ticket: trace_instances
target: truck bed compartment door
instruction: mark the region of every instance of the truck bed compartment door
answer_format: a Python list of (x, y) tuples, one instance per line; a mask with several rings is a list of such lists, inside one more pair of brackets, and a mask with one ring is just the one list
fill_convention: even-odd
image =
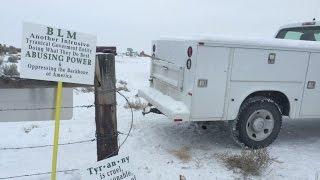
[(153, 60), (152, 63), (151, 76), (154, 78), (179, 90), (182, 90), (183, 86), (183, 76), (184, 70), (183, 72), (183, 67), (178, 66), (172, 63), (167, 62), (165, 61), (157, 60)]
[(320, 53), (312, 53), (310, 56), (310, 60), (306, 79), (302, 103), (300, 114), (300, 116), (307, 118), (309, 117), (311, 118), (315, 118), (320, 117), (320, 70), (319, 72), (320, 66)]
[(197, 119), (223, 118), (226, 89), (229, 59), (230, 53), (230, 48), (220, 47), (198, 46), (198, 49), (196, 73), (193, 96), (192, 99), (192, 118)]

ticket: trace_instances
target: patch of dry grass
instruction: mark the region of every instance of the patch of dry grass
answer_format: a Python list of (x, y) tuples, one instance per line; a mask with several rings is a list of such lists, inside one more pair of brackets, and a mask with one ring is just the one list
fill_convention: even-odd
[(243, 149), (240, 154), (232, 154), (229, 152), (224, 153), (220, 154), (217, 154), (217, 157), (222, 160), (222, 161), (226, 166), (227, 168), (236, 172), (239, 172), (245, 176), (251, 175), (255, 176), (259, 176), (265, 169), (269, 167), (272, 163), (276, 161), (276, 159), (271, 157), (270, 157), (269, 153), (267, 149), (249, 150)]
[(181, 148), (177, 150), (171, 150), (170, 153), (171, 153), (179, 159), (186, 163), (187, 162), (189, 162), (192, 158), (190, 152), (190, 148), (188, 147), (185, 147)]

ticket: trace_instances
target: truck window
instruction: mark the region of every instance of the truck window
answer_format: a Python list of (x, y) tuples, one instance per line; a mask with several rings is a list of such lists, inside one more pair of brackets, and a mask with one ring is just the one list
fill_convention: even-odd
[(276, 37), (276, 38), (281, 39), (288, 39), (297, 40), (316, 41), (320, 41), (320, 26), (316, 26), (312, 27), (304, 27), (288, 28), (280, 30)]

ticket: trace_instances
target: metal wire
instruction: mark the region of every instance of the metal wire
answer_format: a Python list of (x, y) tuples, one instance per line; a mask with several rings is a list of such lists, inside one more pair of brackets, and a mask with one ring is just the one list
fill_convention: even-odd
[[(40, 172), (42, 173), (37, 173), (29, 174), (14, 176), (4, 177), (0, 177), (0, 180), (5, 179), (9, 179), (20, 178), (33, 176), (37, 176), (42, 175), (50, 174), (53, 172)], [(56, 171), (57, 173), (66, 172), (72, 172), (80, 170), (78, 169), (72, 169), (68, 170), (62, 170)]]
[[(13, 111), (28, 111), (45, 110), (53, 110), (56, 108), (52, 107), (41, 107), (37, 108), (6, 108), (0, 109), (0, 112)], [(85, 105), (71, 106), (64, 106), (59, 108), (64, 109), (68, 109), (85, 108), (90, 108), (94, 107), (99, 106), (99, 105), (91, 104), (87, 104), (89, 105)], [(100, 106), (104, 106), (102, 105), (100, 105)]]
[[(15, 147), (8, 147), (0, 148), (0, 150), (13, 150), (28, 149), (33, 149), (37, 148), (50, 147), (54, 145), (49, 144), (51, 145), (43, 145), (31, 146)], [(93, 138), (95, 139), (84, 140), (72, 142), (64, 143), (59, 144), (59, 146), (68, 145), (77, 144), (89, 142), (93, 142), (97, 139)]]
[(130, 128), (125, 139), (124, 140), (120, 145), (119, 148), (119, 150), (121, 146), (125, 143), (129, 136), (132, 130), (133, 123), (134, 117), (133, 113), (133, 109), (129, 100), (128, 99), (128, 98), (118, 91), (116, 92), (125, 99), (129, 106), (131, 111), (131, 119)]
[[(108, 138), (111, 136), (126, 135), (128, 136), (129, 133), (125, 133), (118, 131), (117, 133), (113, 134), (105, 134), (104, 133), (105, 137), (98, 137), (96, 133), (96, 138), (86, 140), (82, 140), (73, 142), (62, 143), (58, 144), (60, 146), (76, 144), (79, 144), (89, 142), (93, 142), (99, 139), (103, 139)], [(14, 150), (29, 149), (33, 149), (47, 147), (51, 147), (54, 145), (50, 144), (48, 145), (41, 145), (29, 146), (13, 147), (6, 147), (0, 148), (0, 151), (9, 150)]]
[[(29, 111), (46, 110), (53, 110), (56, 108), (54, 107), (39, 107), (37, 108), (0, 108), (0, 112), (15, 111)], [(89, 104), (85, 105), (69, 106), (63, 106), (59, 108), (64, 109), (71, 109), (88, 108), (86, 109), (90, 108), (102, 106), (105, 106), (105, 104)], [(93, 92), (100, 93), (106, 93), (117, 92), (122, 96), (124, 97), (120, 92), (115, 89), (111, 89), (109, 90), (101, 90), (95, 91)]]

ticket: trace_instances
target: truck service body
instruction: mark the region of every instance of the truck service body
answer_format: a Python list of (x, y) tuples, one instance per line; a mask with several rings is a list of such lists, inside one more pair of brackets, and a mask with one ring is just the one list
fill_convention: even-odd
[[(163, 39), (152, 42), (152, 57), (150, 76), (150, 87), (139, 90), (138, 94), (149, 102), (155, 108), (174, 121), (206, 121), (233, 120), (236, 137), (241, 135), (241, 131), (236, 129), (240, 127), (238, 120), (246, 121), (246, 131), (251, 137), (251, 144), (244, 141), (245, 145), (255, 148), (263, 147), (274, 141), (267, 140), (278, 127), (280, 131), (282, 117), (287, 116), (292, 119), (303, 118), (320, 118), (320, 86), (320, 43), (313, 40), (308, 32), (301, 32), (299, 40), (287, 40), (284, 36), (291, 36), (300, 31), (289, 32), (290, 28), (298, 28), (298, 23), (293, 26), (284, 26), (273, 39), (265, 39), (218, 37), (171, 39)], [(250, 110), (253, 105), (257, 108), (247, 120), (241, 119), (242, 111)], [(306, 23), (306, 27), (317, 27), (317, 22), (311, 25)], [(261, 102), (261, 108), (253, 104), (257, 101)], [(282, 116), (278, 119), (277, 112)]]

